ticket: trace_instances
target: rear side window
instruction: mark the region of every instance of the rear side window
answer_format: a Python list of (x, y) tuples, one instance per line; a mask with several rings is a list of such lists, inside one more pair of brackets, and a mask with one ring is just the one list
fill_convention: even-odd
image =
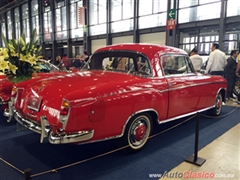
[(123, 51), (103, 51), (105, 52), (100, 52), (93, 55), (91, 59), (91, 69), (94, 70), (100, 70), (113, 71), (125, 73), (142, 76), (151, 76), (152, 74), (152, 69), (149, 61), (147, 57), (142, 54), (140, 54), (135, 52)]
[(182, 55), (174, 55), (170, 54), (172, 55), (165, 55), (161, 57), (161, 62), (163, 69), (165, 77), (166, 75), (169, 76), (179, 74), (192, 74), (194, 72), (190, 64), (189, 65), (189, 61), (186, 56)]

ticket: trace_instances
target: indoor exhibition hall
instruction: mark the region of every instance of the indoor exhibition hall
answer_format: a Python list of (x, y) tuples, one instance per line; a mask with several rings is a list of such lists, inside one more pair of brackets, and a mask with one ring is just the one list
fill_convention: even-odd
[(240, 22), (240, 0), (0, 0), (0, 180), (161, 180), (195, 180), (199, 179), (240, 180)]

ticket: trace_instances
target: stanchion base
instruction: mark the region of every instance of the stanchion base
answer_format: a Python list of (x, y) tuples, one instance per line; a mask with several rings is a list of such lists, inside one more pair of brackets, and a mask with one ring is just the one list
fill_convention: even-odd
[(192, 155), (188, 157), (185, 161), (195, 165), (202, 166), (202, 164), (204, 164), (206, 160), (207, 159), (205, 159), (198, 157), (197, 158), (195, 162), (194, 157), (194, 155)]

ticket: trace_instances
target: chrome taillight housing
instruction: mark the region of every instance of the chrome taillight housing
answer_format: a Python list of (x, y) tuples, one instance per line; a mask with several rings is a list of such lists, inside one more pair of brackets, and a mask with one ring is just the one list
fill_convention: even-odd
[(65, 128), (70, 114), (70, 102), (65, 99), (63, 99), (61, 104), (59, 116), (59, 120), (63, 125), (63, 129)]
[(11, 100), (14, 105), (16, 102), (18, 91), (17, 87), (13, 86), (11, 93)]

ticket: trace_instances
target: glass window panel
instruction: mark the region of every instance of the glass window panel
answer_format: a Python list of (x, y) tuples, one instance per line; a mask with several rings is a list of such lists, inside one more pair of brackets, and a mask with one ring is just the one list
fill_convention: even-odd
[(49, 32), (52, 32), (52, 27), (51, 29), (52, 25), (51, 23), (52, 21), (51, 12), (48, 12), (48, 26)]
[(112, 17), (111, 21), (115, 21), (123, 19), (122, 18), (122, 0), (114, 0), (116, 1), (111, 1), (111, 17)]
[(56, 8), (59, 8), (64, 6), (65, 5), (65, 1), (67, 0), (58, 0), (58, 2), (56, 2)]
[(22, 19), (27, 19), (28, 17), (28, 4), (24, 4), (23, 6), (22, 4)]
[(185, 23), (190, 21), (190, 8), (185, 8), (187, 9), (183, 9), (179, 10), (179, 23)]
[(62, 30), (67, 30), (67, 26), (66, 17), (66, 6), (65, 6), (61, 8), (61, 18), (62, 26)]
[(90, 20), (90, 25), (93, 25), (98, 23), (98, 0), (91, 0), (89, 3), (90, 7), (89, 12), (90, 10), (90, 18), (89, 16)]
[(44, 41), (48, 41), (51, 40), (51, 34), (47, 33), (49, 34), (44, 34)]
[(70, 3), (79, 2), (77, 1), (82, 2), (82, 0), (78, 1), (80, 0), (70, 0)]
[(22, 24), (23, 22), (23, 33), (25, 33), (26, 37), (26, 42), (29, 42), (30, 40), (30, 36), (29, 23), (29, 19), (24, 19), (26, 20), (23, 20)]
[(61, 31), (61, 24), (62, 26), (61, 17), (61, 13), (60, 9), (56, 9), (56, 31)]
[(204, 5), (196, 7), (183, 9), (179, 10), (179, 23), (183, 23), (195, 21), (204, 20), (212, 19), (216, 18), (220, 18), (221, 3), (219, 2), (220, 3), (216, 3)]
[(227, 3), (227, 16), (235, 16), (240, 15), (240, 1), (232, 0), (228, 0)]
[(162, 14), (157, 14), (148, 16), (140, 17), (139, 20), (139, 29), (147, 28), (152, 27), (161, 26), (165, 26), (166, 24), (166, 19), (167, 13), (160, 13)]
[(222, 1), (220, 0), (199, 0), (199, 4), (204, 4), (213, 2)]
[(71, 3), (70, 9), (71, 13), (70, 14), (71, 24), (70, 22), (71, 26), (71, 29), (73, 29), (77, 27), (77, 19), (78, 15), (77, 14), (76, 3), (72, 4)]
[(19, 20), (20, 22), (19, 12), (19, 8), (15, 8), (14, 11), (15, 26), (16, 37), (14, 38), (19, 39), (20, 37), (20, 24)]
[(190, 42), (193, 43), (195, 42), (195, 37), (191, 37), (191, 38)]
[(106, 24), (102, 24), (100, 25), (91, 26), (90, 28), (90, 35), (95, 35), (106, 34)]
[(153, 3), (154, 3), (153, 6), (153, 13), (163, 12), (167, 11), (167, 1), (169, 0), (154, 0)]
[(31, 5), (31, 10), (32, 16), (39, 14), (38, 13), (38, 0), (32, 0)]
[(123, 19), (132, 18), (133, 16), (134, 2), (134, 0), (123, 0)]
[(221, 5), (220, 1), (219, 3), (215, 3), (201, 6), (199, 6), (197, 11), (198, 15), (198, 20), (204, 20), (218, 18), (220, 17)]
[(71, 38), (76, 38), (83, 37), (83, 28), (77, 28), (79, 29), (75, 29), (71, 30)]
[(99, 9), (99, 15), (98, 13), (99, 19), (99, 23), (98, 21), (99, 25), (101, 23), (106, 23), (106, 17), (107, 9), (106, 11), (107, 7), (107, 3), (106, 0), (99, 0), (99, 5), (98, 3)]
[(185, 37), (187, 38), (184, 38), (183, 42), (185, 43), (189, 43), (190, 42), (190, 38), (189, 37)]
[[(4, 22), (2, 23), (1, 24), (1, 31), (6, 38), (6, 29), (5, 22)], [(2, 45), (4, 45), (4, 42), (2, 40)]]
[(139, 16), (145, 15), (152, 14), (153, 10), (153, 8), (152, 10), (153, 6), (152, 1), (146, 0), (139, 0)]
[(40, 29), (39, 24), (39, 16), (37, 15), (33, 17), (32, 18), (33, 29), (36, 29), (36, 34), (39, 35), (39, 27)]
[(9, 10), (7, 13), (7, 19), (8, 33), (8, 38), (11, 39), (12, 39), (12, 27), (13, 29), (12, 24), (11, 13)]
[(121, 32), (132, 30), (133, 30), (133, 19), (128, 19), (130, 20), (126, 20), (112, 23), (111, 24), (112, 29), (111, 30), (112, 33)]
[(191, 6), (198, 5), (198, 0), (179, 0), (179, 8), (190, 7)]
[(224, 42), (224, 52), (228, 54), (230, 54), (232, 50), (237, 49), (239, 48), (236, 46), (239, 44), (235, 41), (230, 41), (228, 42)]
[(67, 31), (61, 31), (56, 33), (56, 38), (57, 40), (66, 39), (67, 37)]

